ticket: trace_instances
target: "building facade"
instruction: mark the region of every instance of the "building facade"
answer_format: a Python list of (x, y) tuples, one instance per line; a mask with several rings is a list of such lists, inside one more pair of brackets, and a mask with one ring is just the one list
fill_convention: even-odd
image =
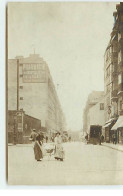
[(20, 111), (13, 110), (9, 110), (8, 113), (8, 118), (7, 116), (8, 122), (8, 143), (14, 143), (12, 144), (21, 143), (30, 143), (30, 140), (29, 140), (32, 130), (35, 129), (36, 129), (37, 134), (41, 128), (41, 120), (35, 118), (25, 114), (25, 112), (20, 110)]
[(65, 117), (60, 104), (50, 72), (47, 63), (37, 54), (31, 54), (28, 58), (24, 58), (21, 56), (16, 57), (16, 59), (9, 59), (8, 62), (8, 109), (11, 110), (23, 110), (29, 115), (36, 118), (40, 119), (42, 127), (46, 129), (51, 135), (53, 131), (54, 132), (58, 131), (62, 132), (66, 130), (66, 124)]
[(104, 92), (102, 91), (93, 91), (93, 92), (89, 94), (88, 99), (86, 103), (86, 104), (83, 115), (83, 132), (85, 133), (89, 133), (90, 127), (90, 125), (102, 125), (100, 126), (104, 125)]
[(91, 125), (95, 125), (104, 126), (105, 122), (104, 117), (104, 97), (102, 98), (98, 101), (98, 103), (91, 107), (90, 108), (88, 112), (88, 117), (87, 115), (88, 119), (88, 132), (89, 134), (90, 127)]
[[(121, 4), (116, 5), (116, 12), (113, 13), (114, 19), (114, 25), (110, 36), (110, 40), (107, 48), (106, 49), (104, 57), (104, 81), (105, 101), (105, 123), (109, 122), (112, 119), (116, 120), (120, 115), (123, 115), (123, 3), (119, 3)], [(111, 131), (110, 132), (111, 127), (110, 126), (109, 131), (110, 133)]]

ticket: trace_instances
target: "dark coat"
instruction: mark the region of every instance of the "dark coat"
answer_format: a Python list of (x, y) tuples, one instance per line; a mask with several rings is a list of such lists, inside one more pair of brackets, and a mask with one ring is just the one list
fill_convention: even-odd
[(43, 156), (41, 148), (41, 144), (37, 141), (35, 141), (34, 148), (35, 159), (37, 160), (41, 160), (39, 159), (43, 158)]

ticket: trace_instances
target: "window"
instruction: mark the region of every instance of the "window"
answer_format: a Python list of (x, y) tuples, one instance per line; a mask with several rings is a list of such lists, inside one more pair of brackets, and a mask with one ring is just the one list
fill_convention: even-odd
[(121, 33), (118, 33), (118, 42), (121, 38)]
[(121, 50), (120, 51), (118, 54), (118, 62), (119, 64), (122, 60), (122, 57)]
[(21, 89), (23, 89), (23, 86), (18, 87)]
[(123, 104), (121, 99), (120, 104), (120, 110), (122, 110), (123, 108)]
[(110, 85), (109, 83), (106, 87), (106, 91), (107, 93), (111, 90), (109, 89), (113, 87), (110, 87)]
[(20, 97), (20, 100), (23, 100), (23, 97)]
[(121, 72), (118, 76), (118, 84), (121, 84), (122, 82), (122, 76)]
[(112, 91), (114, 91), (114, 83), (112, 81)]
[(23, 66), (23, 64), (18, 64), (21, 66)]
[(123, 15), (121, 15), (121, 22), (123, 22)]
[(23, 77), (23, 74), (20, 74), (20, 77)]
[(100, 103), (100, 110), (104, 110), (104, 103)]

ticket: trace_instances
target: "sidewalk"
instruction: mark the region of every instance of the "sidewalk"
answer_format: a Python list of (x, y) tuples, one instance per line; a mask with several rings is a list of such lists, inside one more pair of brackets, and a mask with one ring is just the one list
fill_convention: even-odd
[[(22, 144), (17, 144), (15, 145), (11, 143), (9, 143), (8, 146), (19, 147), (33, 147), (34, 145), (34, 143)], [(49, 143), (44, 142), (43, 144), (44, 146), (48, 145), (46, 146), (53, 145), (54, 145), (54, 143), (48, 142)]]
[(107, 143), (105, 143), (105, 142), (100, 145), (105, 146), (116, 150), (121, 151), (123, 152), (123, 144), (119, 144)]
[(15, 145), (11, 143), (9, 143), (8, 146), (17, 147), (32, 147), (33, 144), (32, 143), (30, 144), (17, 144)]

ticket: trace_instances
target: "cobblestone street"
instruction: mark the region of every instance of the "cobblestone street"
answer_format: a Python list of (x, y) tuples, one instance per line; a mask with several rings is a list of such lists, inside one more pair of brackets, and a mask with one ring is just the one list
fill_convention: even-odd
[(69, 143), (65, 143), (64, 146), (65, 154), (65, 158), (64, 162), (56, 161), (52, 155), (50, 161), (46, 155), (41, 163), (34, 160), (34, 154), (32, 146), (28, 145), (24, 145), (10, 146), (8, 148), (8, 162), (9, 160), (8, 168), (9, 184), (42, 185), (69, 185), (104, 184), (123, 184), (123, 152), (117, 151), (104, 146), (94, 145), (87, 145), (83, 143), (79, 142), (73, 142)]

